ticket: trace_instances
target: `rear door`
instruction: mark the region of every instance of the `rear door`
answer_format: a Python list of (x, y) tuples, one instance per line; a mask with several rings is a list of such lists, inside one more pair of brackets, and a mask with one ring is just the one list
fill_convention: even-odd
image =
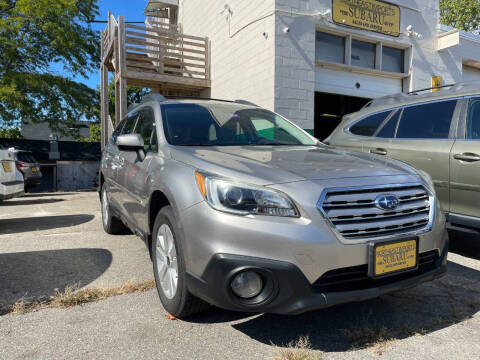
[(138, 120), (132, 133), (140, 134), (143, 137), (144, 145), (145, 158), (142, 162), (136, 152), (121, 151), (124, 162), (122, 177), (120, 181), (123, 189), (122, 196), (122, 206), (129, 221), (136, 227), (144, 231), (148, 229), (148, 221), (146, 207), (148, 204), (148, 168), (151, 162), (153, 155), (158, 151), (155, 130), (155, 115), (153, 109), (149, 106), (141, 108), (138, 112)]
[(392, 110), (387, 110), (378, 112), (368, 115), (348, 126), (345, 130), (345, 134), (343, 129), (339, 129), (339, 134), (333, 133), (337, 136), (332, 136), (330, 144), (344, 148), (361, 151), (366, 151), (365, 149), (375, 148), (383, 144), (378, 145), (377, 140), (374, 136), (378, 129), (392, 114)]
[(460, 111), (456, 98), (412, 105), (404, 107), (397, 126), (395, 138), (388, 146), (387, 156), (401, 160), (428, 173), (433, 179), (438, 197), (444, 211), (449, 211), (450, 203), (449, 198), (450, 152), (454, 144), (455, 131)]
[(453, 147), (450, 158), (451, 186), (450, 200), (451, 204), (450, 212), (456, 214), (465, 215), (473, 217), (480, 218), (480, 97), (475, 97), (467, 100), (466, 116), (462, 116), (459, 138)]
[(403, 110), (402, 107), (398, 109), (394, 109), (389, 111), (388, 115), (381, 123), (377, 128), (372, 136), (368, 138), (366, 138), (363, 144), (363, 151), (369, 153), (385, 156), (389, 156), (389, 150), (395, 134), (397, 127), (398, 122)]

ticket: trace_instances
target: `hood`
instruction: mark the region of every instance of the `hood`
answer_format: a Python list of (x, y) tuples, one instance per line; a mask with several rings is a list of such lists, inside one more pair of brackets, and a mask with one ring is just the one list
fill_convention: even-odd
[(383, 157), (354, 151), (339, 149), (334, 147), (260, 146), (191, 147), (178, 147), (172, 147), (171, 156), (176, 160), (190, 165), (202, 171), (243, 181), (250, 181), (264, 185), (306, 180), (319, 180), (362, 177), (371, 177), (405, 175), (417, 175), (413, 169), (403, 163)]

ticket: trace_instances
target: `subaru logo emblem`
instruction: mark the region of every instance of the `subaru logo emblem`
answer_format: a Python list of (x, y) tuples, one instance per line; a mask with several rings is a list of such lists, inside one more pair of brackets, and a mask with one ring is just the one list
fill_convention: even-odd
[(379, 195), (375, 200), (375, 206), (380, 209), (386, 211), (390, 211), (394, 210), (398, 207), (399, 201), (399, 199), (394, 195)]

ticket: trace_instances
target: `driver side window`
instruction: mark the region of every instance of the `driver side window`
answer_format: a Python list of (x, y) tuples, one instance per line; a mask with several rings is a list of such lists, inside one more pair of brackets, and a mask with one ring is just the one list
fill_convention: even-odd
[(152, 133), (154, 129), (155, 125), (155, 116), (153, 111), (149, 106), (140, 110), (139, 114), (139, 118), (134, 132), (142, 136), (144, 143), (144, 148), (145, 152), (154, 151), (152, 141)]

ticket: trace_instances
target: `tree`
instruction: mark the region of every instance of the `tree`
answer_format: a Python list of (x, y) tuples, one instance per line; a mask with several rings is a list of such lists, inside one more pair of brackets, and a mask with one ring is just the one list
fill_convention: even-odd
[[(149, 94), (151, 90), (146, 88), (142, 88), (127, 86), (127, 106), (136, 103), (140, 103), (143, 97)], [(111, 81), (108, 86), (109, 106), (109, 113), (111, 117), (116, 125), (115, 118), (115, 86), (114, 81)]]
[[(76, 130), (74, 125), (77, 121), (87, 119), (98, 120), (99, 115), (98, 92), (71, 79), (75, 77), (86, 77), (99, 67), (99, 34), (86, 25), (90, 21), (98, 14), (97, 0), (0, 0), (0, 123), (3, 127), (18, 126), (20, 121), (47, 122), (52, 130), (67, 135), (75, 135)], [(55, 73), (51, 68), (59, 68), (62, 74)]]
[(480, 0), (440, 0), (440, 19), (441, 23), (469, 32), (479, 32), (480, 28)]
[(19, 129), (17, 128), (8, 128), (4, 129), (0, 129), (0, 138), (9, 139), (19, 139), (23, 138)]
[(90, 134), (90, 137), (86, 138), (79, 137), (75, 139), (77, 140), (75, 141), (84, 142), (101, 142), (101, 125), (97, 123), (95, 123), (91, 125), (89, 130)]

